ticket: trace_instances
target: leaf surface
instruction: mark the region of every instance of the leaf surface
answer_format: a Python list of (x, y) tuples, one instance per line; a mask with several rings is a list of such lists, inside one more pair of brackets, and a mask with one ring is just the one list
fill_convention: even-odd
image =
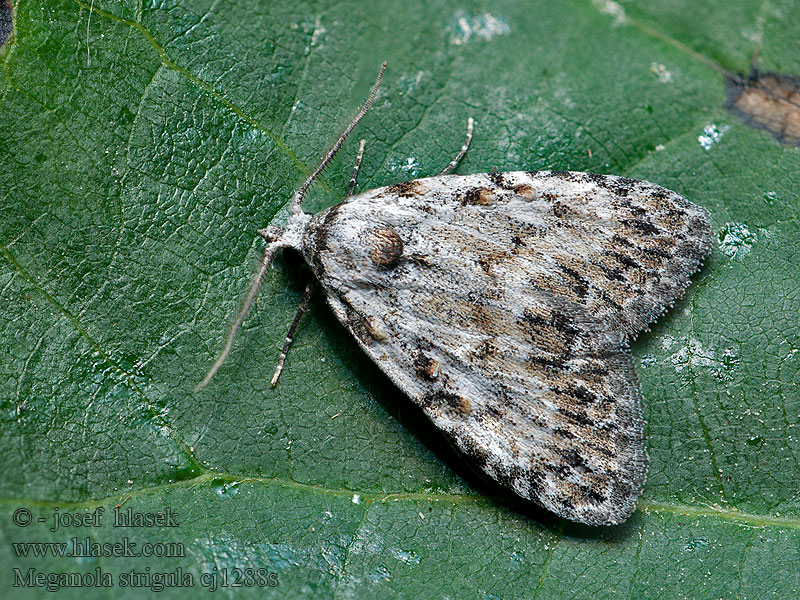
[[(64, 588), (63, 597), (137, 595), (154, 589), (156, 577), (122, 588), (125, 573), (187, 573), (198, 591), (213, 579), (223, 594), (234, 591), (235, 568), (273, 576), (274, 580), (239, 581), (238, 592), (255, 597), (716, 598), (787, 598), (800, 596), (800, 441), (800, 334), (798, 197), (800, 153), (725, 112), (724, 71), (746, 73), (757, 51), (759, 69), (798, 74), (799, 13), (792, 2), (600, 2), (382, 2), (367, 11), (361, 3), (86, 2), (21, 0), (13, 6), (14, 30), (0, 53), (4, 66), (0, 107), (0, 344), (1, 555), (5, 589), (26, 573), (109, 572), (115, 588)], [(276, 262), (228, 360), (208, 389), (192, 392), (218, 352), (263, 248), (255, 232), (271, 222), (361, 104), (382, 60), (390, 62), (376, 104), (310, 194), (309, 210), (341, 201), (361, 136), (367, 140), (360, 190), (437, 173), (460, 148), (468, 116), (477, 121), (473, 144), (457, 173), (550, 168), (610, 173), (645, 179), (675, 190), (711, 211), (718, 244), (685, 297), (633, 345), (648, 420), (649, 476), (638, 510), (622, 527), (594, 529), (564, 522), (479, 481), (437, 433), (362, 353), (317, 295), (302, 322), (278, 387), (267, 385), (308, 273), (291, 254)], [(19, 542), (65, 542), (72, 551), (85, 538), (98, 543), (179, 544), (180, 557), (24, 557)], [(125, 512), (175, 511), (177, 527), (114, 528), (113, 511), (118, 503)], [(52, 513), (81, 514), (101, 508), (98, 525), (52, 528)], [(170, 598), (192, 593), (173, 583), (162, 592)], [(46, 593), (35, 587), (20, 590), (32, 597)]]

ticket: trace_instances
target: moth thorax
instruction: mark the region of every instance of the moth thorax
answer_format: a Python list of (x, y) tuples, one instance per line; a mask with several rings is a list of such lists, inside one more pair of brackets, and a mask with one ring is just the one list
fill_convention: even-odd
[(397, 232), (388, 227), (378, 227), (370, 232), (369, 237), (369, 255), (371, 259), (377, 266), (390, 267), (397, 264), (403, 252), (403, 242)]

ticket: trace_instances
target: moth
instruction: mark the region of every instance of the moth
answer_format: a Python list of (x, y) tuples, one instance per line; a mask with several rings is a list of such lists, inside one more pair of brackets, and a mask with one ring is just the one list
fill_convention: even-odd
[[(270, 226), (258, 232), (268, 242), (261, 266), (219, 358), (199, 387), (207, 384), (229, 352), (236, 334), (277, 249), (295, 248), (311, 268), (333, 312), (365, 352), (479, 470), (517, 494), (567, 519), (592, 525), (619, 525), (632, 513), (645, 481), (647, 459), (642, 399), (628, 343), (681, 297), (712, 246), (709, 213), (671, 190), (643, 181), (583, 172), (543, 171), (448, 175), (467, 151), (474, 123), (469, 119), (466, 141), (454, 160), (437, 176), (408, 181), (352, 195), (363, 150), (363, 140), (344, 202), (311, 216), (300, 208), (306, 191), (370, 107), (384, 71), (385, 63), (364, 106), (296, 195), (285, 227)], [(311, 297), (313, 282), (305, 289), (271, 383), (276, 384), (298, 323)]]

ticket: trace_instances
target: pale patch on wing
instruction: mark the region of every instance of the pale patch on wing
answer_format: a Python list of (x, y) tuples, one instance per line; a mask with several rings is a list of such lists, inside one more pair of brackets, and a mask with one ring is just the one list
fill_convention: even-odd
[(649, 183), (581, 173), (517, 173), (435, 177), (369, 191), (314, 217), (303, 241), (303, 252), (323, 286), (334, 312), (388, 376), (485, 472), (517, 493), (563, 516), (591, 524), (621, 523), (633, 510), (644, 481), (646, 465), (641, 399), (625, 340), (653, 320), (680, 295), (711, 242), (706, 213), (674, 193)]

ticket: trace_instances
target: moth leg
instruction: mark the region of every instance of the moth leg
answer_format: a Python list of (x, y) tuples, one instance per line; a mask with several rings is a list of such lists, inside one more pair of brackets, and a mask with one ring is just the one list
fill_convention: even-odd
[(271, 387), (275, 385), (283, 369), (286, 357), (297, 327), (300, 320), (306, 310), (314, 288), (315, 281), (312, 279), (306, 287), (302, 295), (299, 306), (286, 338), (276, 369), (270, 383)]
[(224, 348), (209, 371), (201, 382), (195, 386), (194, 392), (206, 386), (211, 380), (225, 360), (231, 349), (235, 336), (257, 295), (264, 276), (276, 252), (280, 246), (279, 244), (270, 244), (266, 249), (262, 261), (261, 266), (254, 279), (242, 309), (233, 324)]
[(448, 174), (453, 170), (454, 170), (466, 153), (471, 142), (474, 122), (470, 116), (467, 123), (467, 131), (465, 140), (458, 154), (437, 176), (440, 176)]
[(365, 144), (365, 140), (361, 139), (359, 149), (356, 160), (345, 196), (346, 197), (351, 196), (354, 190), (356, 183), (359, 169), (363, 156)]

